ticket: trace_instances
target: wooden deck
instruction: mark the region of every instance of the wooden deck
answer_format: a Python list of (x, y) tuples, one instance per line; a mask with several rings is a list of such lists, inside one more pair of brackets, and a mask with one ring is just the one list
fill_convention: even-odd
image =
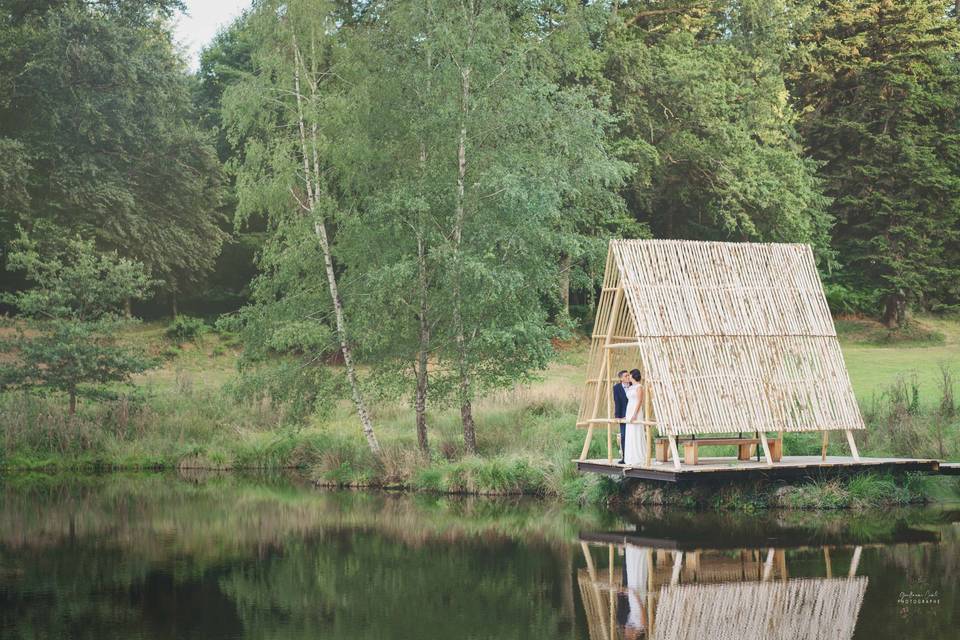
[[(861, 457), (858, 461), (846, 456), (827, 456), (825, 460), (818, 456), (784, 456), (781, 461), (770, 465), (763, 461), (739, 461), (735, 458), (700, 458), (700, 463), (696, 465), (681, 464), (678, 470), (671, 462), (655, 463), (650, 467), (620, 465), (603, 459), (574, 460), (579, 471), (597, 473), (618, 477), (635, 478), (673, 483), (684, 482), (702, 483), (762, 479), (789, 479), (810, 476), (826, 476), (847, 475), (863, 471), (880, 471), (896, 473), (919, 472), (930, 474), (941, 473), (940, 461), (930, 459), (876, 458)], [(943, 473), (956, 473), (954, 464), (944, 463)]]

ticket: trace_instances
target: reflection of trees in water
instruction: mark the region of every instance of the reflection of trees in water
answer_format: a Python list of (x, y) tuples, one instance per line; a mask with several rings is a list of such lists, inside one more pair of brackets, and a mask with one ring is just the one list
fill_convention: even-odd
[(412, 548), (370, 531), (359, 536), (345, 533), (308, 546), (233, 571), (220, 581), (224, 592), (236, 602), (246, 631), (253, 637), (413, 638), (430, 637), (460, 638), (469, 635), (473, 637), (508, 638), (554, 637), (572, 628), (573, 620), (563, 618), (560, 588), (564, 568), (554, 555), (511, 543), (494, 543), (478, 540), (462, 542), (458, 545), (438, 544)]
[(283, 483), (273, 485), (221, 477), (198, 485), (162, 476), (116, 477), (6, 486), (0, 490), (0, 629), (40, 629), (54, 637), (131, 637), (148, 627), (148, 637), (172, 637), (174, 623), (178, 637), (237, 637), (238, 628), (262, 636), (383, 637), (386, 625), (396, 628), (395, 637), (419, 637), (413, 630), (427, 628), (458, 636), (466, 623), (494, 637), (526, 637), (524, 629), (536, 629), (536, 635), (554, 635), (573, 630), (575, 611), (568, 594), (571, 557), (567, 543), (580, 528), (606, 522), (588, 514), (570, 514), (553, 505), (527, 501), (321, 493)]
[(357, 492), (327, 493), (281, 481), (244, 480), (229, 476), (202, 483), (178, 481), (174, 475), (142, 475), (81, 478), (0, 487), (0, 543), (8, 548), (41, 547), (88, 536), (156, 561), (174, 554), (188, 555), (197, 562), (217, 562), (235, 555), (246, 556), (251, 548), (262, 551), (283, 546), (290, 539), (358, 528), (385, 532), (411, 546), (478, 536), (488, 540), (520, 540), (559, 548), (576, 537), (578, 530), (603, 526), (615, 520), (601, 511), (582, 510), (574, 514), (555, 504), (512, 498), (501, 499), (395, 495)]
[[(187, 483), (169, 475), (137, 475), (7, 484), (0, 488), (0, 637), (15, 627), (26, 629), (19, 637), (123, 638), (132, 637), (300, 637), (463, 637), (466, 630), (484, 637), (572, 637), (595, 636), (596, 611), (602, 610), (607, 628), (620, 638), (627, 620), (618, 618), (617, 599), (628, 581), (622, 570), (625, 559), (614, 553), (612, 580), (606, 573), (609, 551), (593, 551), (593, 577), (575, 542), (579, 532), (623, 529), (624, 523), (600, 513), (573, 513), (543, 502), (351, 493), (322, 493), (286, 482), (228, 476)], [(893, 545), (864, 548), (858, 575), (870, 575), (856, 637), (887, 638), (893, 629), (905, 637), (947, 638), (958, 599), (954, 585), (960, 546), (957, 530), (938, 526), (921, 533), (933, 540), (943, 531), (943, 545)], [(862, 533), (874, 542), (893, 543), (902, 537), (924, 538), (911, 529), (917, 522), (938, 520), (928, 512), (827, 515), (820, 521), (815, 514), (773, 514), (751, 517), (684, 512), (643, 513), (643, 535), (670, 534), (688, 542), (713, 540), (715, 545), (740, 537), (850, 541)], [(819, 546), (769, 555), (766, 549), (715, 548), (697, 553), (688, 547), (679, 566), (672, 550), (650, 549), (652, 583), (642, 602), (657, 615), (663, 585), (718, 585), (726, 582), (779, 583), (785, 578), (825, 578), (827, 558)], [(940, 609), (902, 612), (896, 606), (896, 592), (920, 576), (936, 582), (944, 595)], [(843, 578), (852, 562), (852, 546), (829, 549), (833, 578)], [(683, 616), (705, 615), (697, 605), (702, 594), (693, 591), (676, 605)], [(635, 615), (632, 634), (645, 636), (648, 617)], [(596, 581), (615, 584), (596, 600), (591, 589)], [(654, 627), (667, 614), (648, 616)]]

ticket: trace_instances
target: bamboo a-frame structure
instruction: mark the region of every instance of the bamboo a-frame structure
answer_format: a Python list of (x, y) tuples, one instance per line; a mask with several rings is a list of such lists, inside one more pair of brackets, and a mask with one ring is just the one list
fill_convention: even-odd
[[(630, 544), (607, 544), (606, 570), (597, 564), (586, 542), (580, 542), (586, 567), (578, 571), (578, 582), (591, 640), (621, 640), (629, 636), (619, 614), (624, 607), (641, 609), (642, 633), (631, 636), (659, 640), (690, 640), (706, 637), (722, 640), (848, 640), (853, 637), (868, 583), (868, 577), (857, 575), (862, 546), (854, 546), (846, 564), (848, 547), (822, 546), (825, 577), (789, 578), (785, 550), (781, 548), (740, 549), (738, 554), (706, 550), (686, 551), (648, 548)], [(641, 574), (632, 587), (624, 575), (630, 564), (614, 567), (625, 547), (628, 561), (631, 550), (643, 558), (631, 568)], [(831, 557), (831, 548), (843, 555), (847, 574), (834, 575)]]
[[(580, 460), (585, 460), (596, 426), (607, 426), (607, 461), (613, 461), (613, 429), (621, 420), (614, 417), (612, 395), (617, 370), (640, 368), (644, 377), (643, 421), (650, 442), (653, 428), (668, 439), (675, 468), (680, 468), (677, 436), (742, 432), (756, 433), (768, 463), (772, 464), (766, 433), (823, 431), (823, 457), (829, 431), (845, 431), (854, 460), (860, 460), (851, 431), (864, 428), (810, 246), (804, 245), (655, 240), (611, 240), (592, 338), (587, 377), (576, 425), (588, 429)], [(652, 464), (649, 449), (643, 466)]]

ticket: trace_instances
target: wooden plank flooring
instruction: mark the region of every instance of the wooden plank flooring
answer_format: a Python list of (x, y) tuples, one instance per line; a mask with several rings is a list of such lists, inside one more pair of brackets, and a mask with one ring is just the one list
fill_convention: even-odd
[(780, 462), (769, 465), (764, 461), (739, 461), (735, 458), (701, 458), (698, 465), (682, 464), (677, 470), (671, 462), (655, 464), (648, 468), (610, 463), (605, 459), (591, 459), (575, 462), (579, 471), (597, 473), (614, 476), (673, 482), (687, 481), (705, 482), (760, 479), (797, 478), (806, 476), (843, 475), (865, 470), (886, 471), (897, 473), (912, 471), (935, 474), (940, 472), (940, 462), (929, 459), (873, 458), (862, 457), (858, 462), (847, 456), (829, 456), (823, 461), (820, 456), (784, 456)]

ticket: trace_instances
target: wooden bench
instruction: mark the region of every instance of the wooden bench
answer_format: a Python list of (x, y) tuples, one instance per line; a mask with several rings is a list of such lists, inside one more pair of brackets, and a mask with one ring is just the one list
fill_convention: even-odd
[[(757, 445), (761, 444), (761, 440), (756, 437), (706, 437), (700, 438), (682, 437), (677, 439), (677, 444), (683, 447), (684, 464), (695, 465), (699, 463), (699, 453), (698, 449), (700, 445), (733, 445), (738, 447), (738, 460), (750, 460), (753, 456)], [(667, 462), (669, 458), (669, 438), (659, 437), (655, 439), (656, 459), (661, 462)], [(782, 458), (782, 441), (776, 438), (767, 438), (772, 462), (779, 462)]]

